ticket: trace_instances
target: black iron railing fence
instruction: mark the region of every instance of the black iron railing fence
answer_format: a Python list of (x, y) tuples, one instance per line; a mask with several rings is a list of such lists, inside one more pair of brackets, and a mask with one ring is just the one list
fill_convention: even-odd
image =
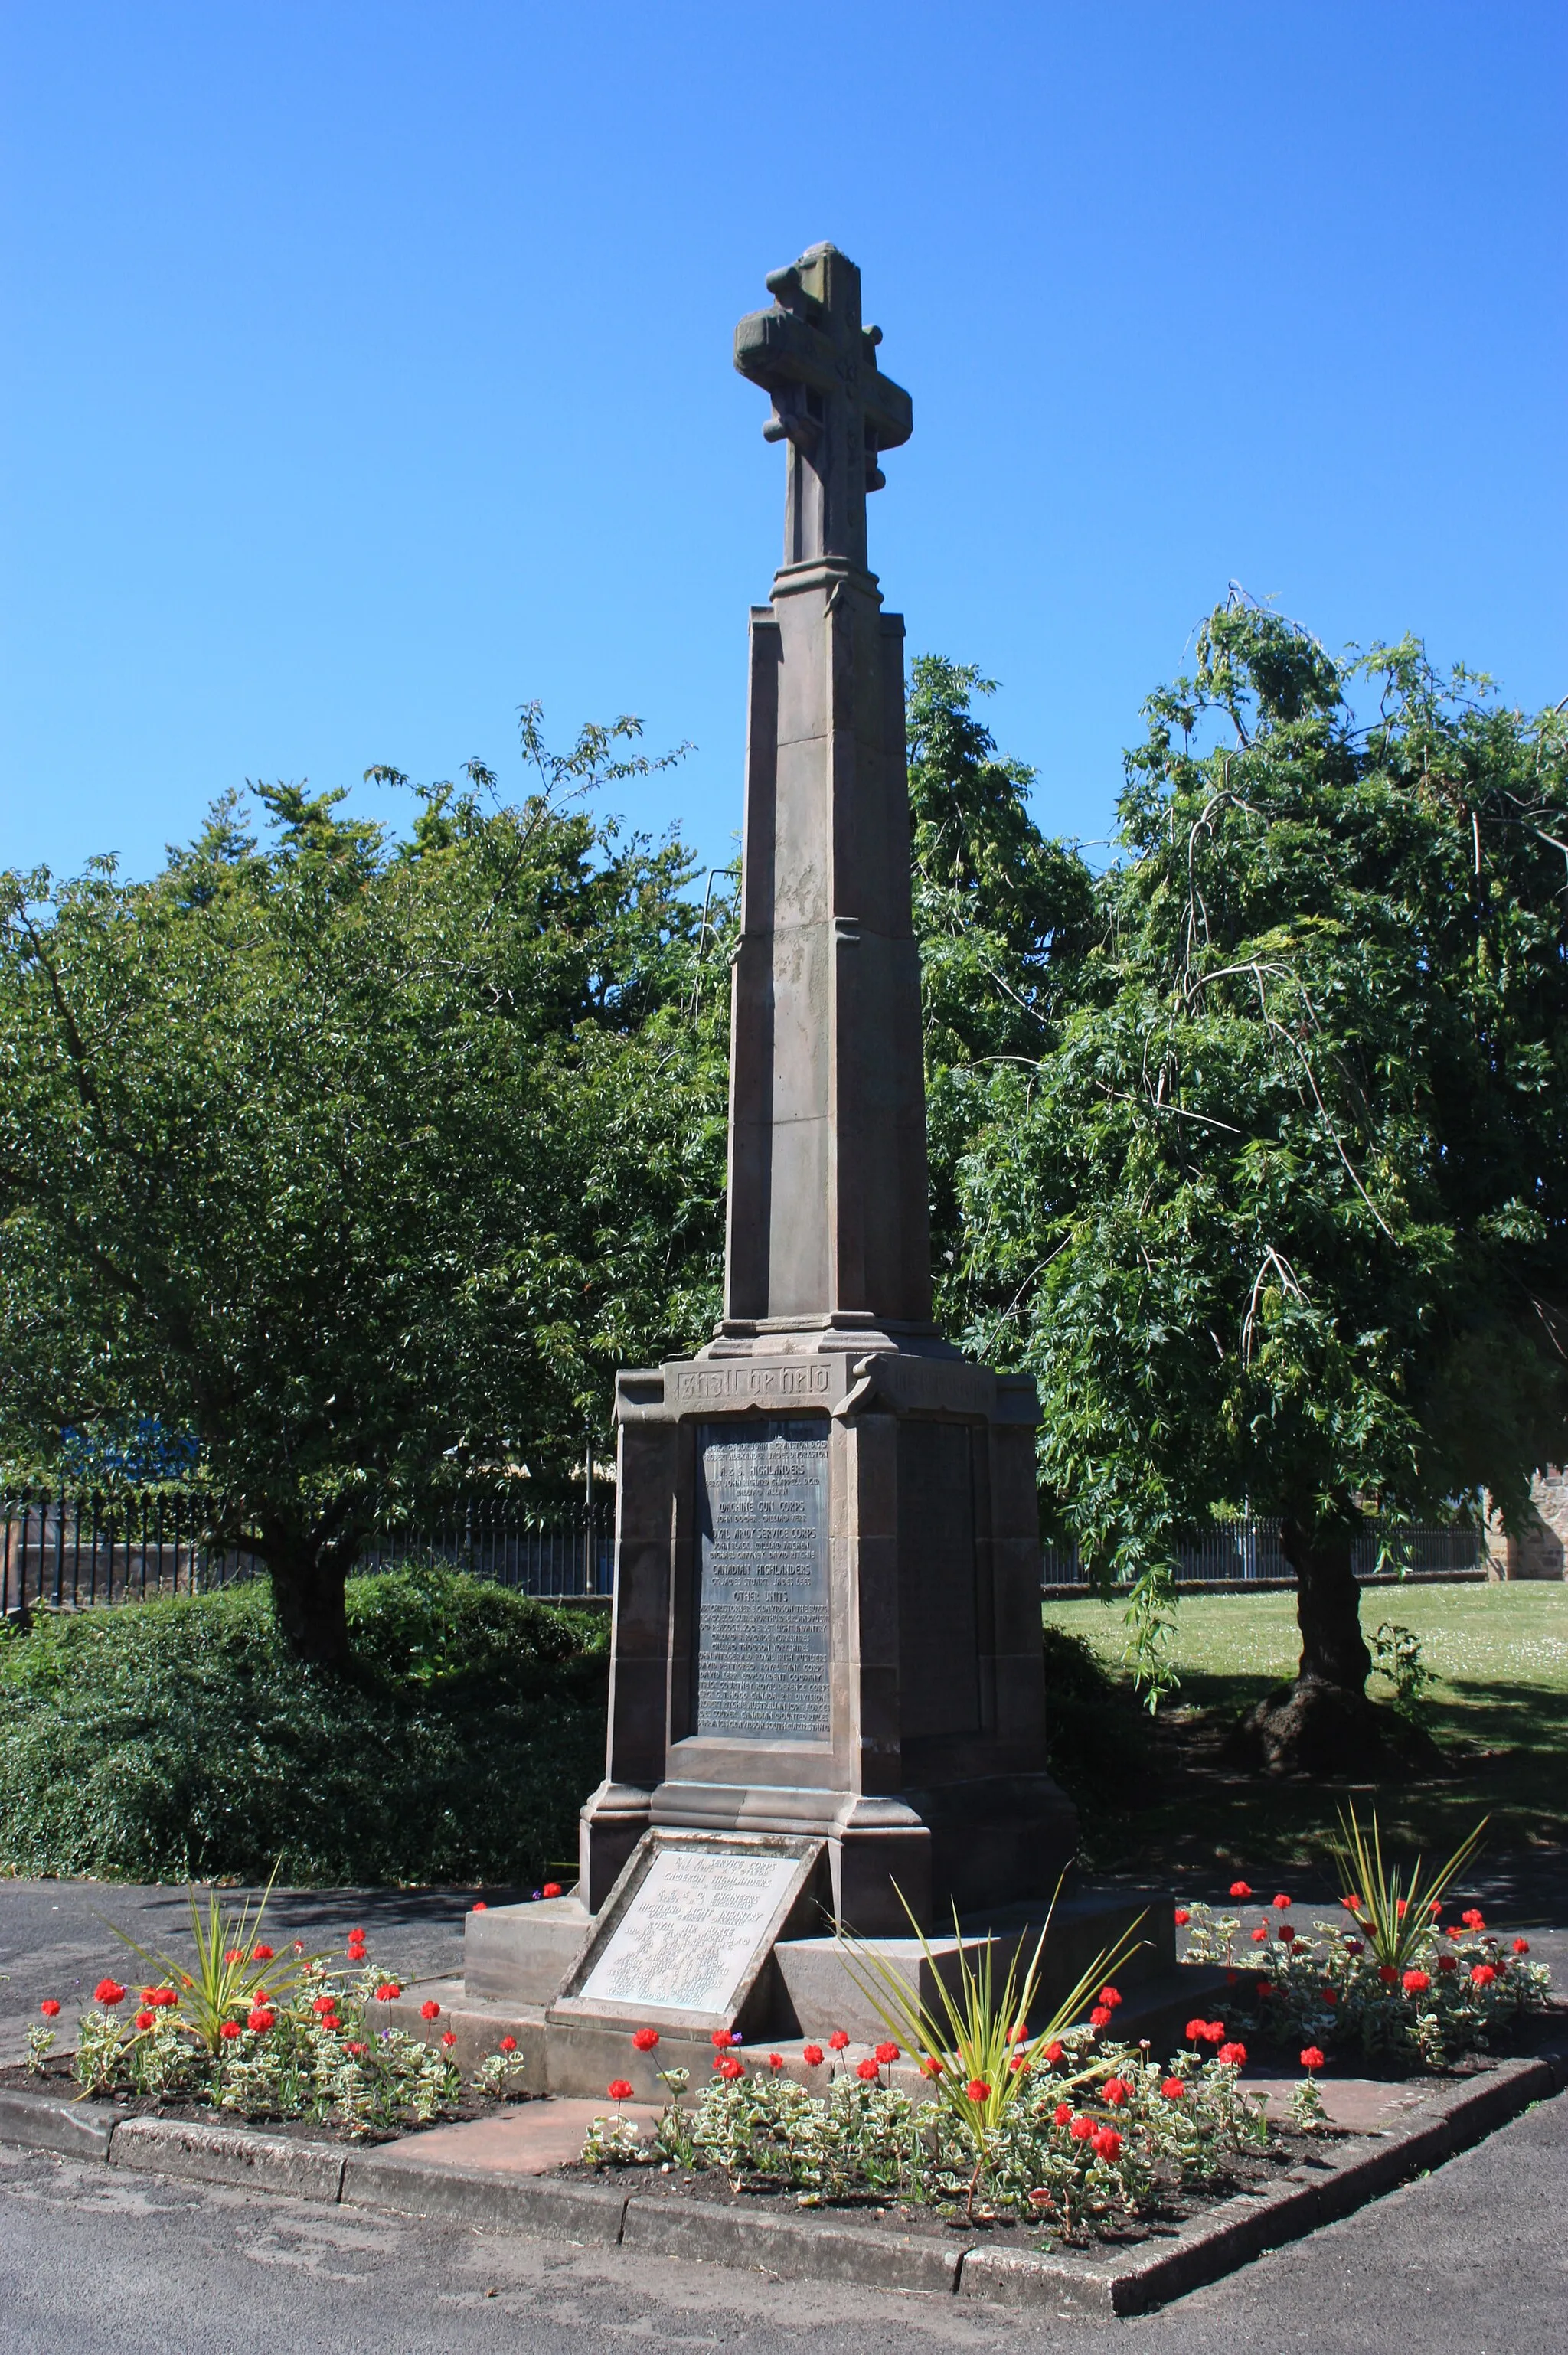
[[(0, 1611), (8, 1616), (27, 1608), (81, 1608), (217, 1590), (252, 1578), (265, 1566), (247, 1551), (211, 1547), (207, 1534), (217, 1523), (216, 1499), (202, 1490), (170, 1487), (143, 1491), (0, 1490)], [(368, 1573), (411, 1561), (453, 1565), (532, 1596), (603, 1599), (613, 1589), (615, 1497), (607, 1484), (583, 1501), (545, 1504), (519, 1499), (515, 1491), (460, 1490), (376, 1529), (362, 1548), (356, 1568)], [(1354, 1546), (1354, 1566), (1361, 1578), (1390, 1571), (1421, 1578), (1474, 1574), (1486, 1561), (1484, 1537), (1471, 1527), (1390, 1524), (1370, 1529)], [(1240, 1518), (1218, 1523), (1179, 1547), (1179, 1584), (1291, 1580), (1276, 1520)], [(1042, 1574), (1046, 1586), (1088, 1584), (1075, 1545), (1046, 1546)]]
[[(1453, 1576), (1483, 1569), (1487, 1558), (1484, 1534), (1474, 1526), (1418, 1525), (1390, 1522), (1372, 1525), (1352, 1546), (1352, 1564), (1357, 1576), (1363, 1579), (1388, 1573), (1419, 1577)], [(1221, 1520), (1183, 1540), (1178, 1548), (1178, 1584), (1295, 1580), (1282, 1550), (1280, 1520), (1259, 1517)], [(1087, 1584), (1089, 1579), (1074, 1543), (1046, 1546), (1042, 1578), (1047, 1585)]]
[[(14, 1489), (0, 1496), (0, 1612), (12, 1616), (26, 1608), (84, 1608), (167, 1595), (205, 1593), (244, 1582), (266, 1566), (244, 1550), (213, 1548), (207, 1536), (218, 1521), (217, 1500), (205, 1491), (167, 1487), (146, 1491)], [(528, 1594), (561, 1598), (608, 1596), (613, 1585), (614, 1494), (611, 1488), (584, 1504), (562, 1502), (545, 1508), (491, 1492), (458, 1492), (374, 1529), (355, 1567), (368, 1572), (410, 1561), (449, 1563)]]

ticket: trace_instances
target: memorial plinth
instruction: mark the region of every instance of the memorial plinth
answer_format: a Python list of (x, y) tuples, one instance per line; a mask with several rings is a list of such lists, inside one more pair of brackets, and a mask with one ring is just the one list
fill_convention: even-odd
[[(861, 325), (859, 271), (824, 245), (767, 281), (776, 302), (737, 329), (735, 364), (773, 403), (764, 435), (786, 447), (785, 554), (768, 604), (752, 610), (740, 938), (734, 961), (724, 1317), (700, 1356), (617, 1377), (619, 1499), (606, 1776), (582, 1811), (580, 1887), (583, 1945), (548, 2014), (559, 2031), (619, 2017), (627, 1940), (654, 1945), (667, 1841), (698, 1841), (682, 1868), (684, 1920), (707, 1883), (719, 1916), (724, 1843), (781, 1842), (795, 1870), (780, 1954), (840, 1924), (881, 1938), (970, 1915), (1048, 1894), (1075, 1842), (1075, 1813), (1046, 1771), (1033, 1384), (965, 1360), (933, 1325), (919, 952), (912, 931), (901, 620), (886, 613), (866, 559), (866, 494), (883, 484), (878, 458), (912, 431), (910, 397), (878, 368), (879, 330)], [(774, 1959), (728, 1999), (752, 2028), (790, 2017), (792, 1977)], [(664, 2018), (729, 2024), (718, 1999), (703, 2008), (672, 1964)], [(485, 1970), (527, 1927), (488, 1922)], [(643, 2016), (659, 2025), (656, 1985), (637, 1984)]]

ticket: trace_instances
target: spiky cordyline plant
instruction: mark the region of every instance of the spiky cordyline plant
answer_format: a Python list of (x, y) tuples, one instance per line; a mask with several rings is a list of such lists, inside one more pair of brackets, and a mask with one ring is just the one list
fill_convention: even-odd
[(276, 1864), (254, 1912), (249, 1900), (236, 1914), (223, 1912), (215, 1892), (209, 1892), (205, 1921), (192, 1884), (188, 1892), (195, 1963), (193, 1970), (165, 1954), (149, 1952), (111, 1921), (104, 1924), (148, 1966), (178, 1988), (187, 2025), (213, 2054), (221, 2049), (223, 2024), (256, 2003), (264, 1992), (272, 2000), (295, 1989), (318, 1958), (301, 1955), (255, 1956), (264, 1913), (279, 1869)]
[[(892, 2036), (921, 2054), (921, 2068), (976, 2158), (968, 2195), (970, 2212), (991, 2142), (1030, 2074), (1086, 2001), (1145, 1941), (1136, 1934), (1146, 1916), (1142, 1912), (1122, 1939), (1102, 1950), (1041, 2029), (1020, 2036), (1038, 1987), (1041, 1963), (1061, 1886), (1060, 1878), (1047, 1916), (1020, 1982), (1021, 1944), (1015, 1947), (998, 1997), (994, 1983), (992, 1940), (985, 1940), (977, 1965), (968, 1961), (955, 1905), (953, 1923), (957, 1942), (958, 1987), (951, 1987), (902, 1891), (894, 1885), (936, 1987), (939, 2002), (928, 2007), (871, 1945), (839, 1927), (836, 1934), (850, 1977)], [(1069, 2083), (1083, 2083), (1098, 2073), (1093, 2062), (1069, 2075)]]
[(1342, 1902), (1357, 1923), (1376, 1961), (1402, 1972), (1440, 1911), (1444, 1894), (1475, 1855), (1488, 1818), (1483, 1817), (1435, 1874), (1424, 1879), (1422, 1859), (1418, 1856), (1406, 1879), (1400, 1870), (1385, 1867), (1377, 1817), (1372, 1813), (1370, 1838), (1359, 1823), (1352, 1803), (1340, 1816), (1341, 1838), (1330, 1845), (1342, 1876)]

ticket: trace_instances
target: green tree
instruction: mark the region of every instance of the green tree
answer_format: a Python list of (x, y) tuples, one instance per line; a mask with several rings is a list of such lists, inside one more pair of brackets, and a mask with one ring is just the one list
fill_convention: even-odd
[(711, 1320), (722, 1211), (725, 1003), (704, 968), (723, 969), (725, 907), (700, 922), (679, 842), (625, 839), (571, 799), (655, 766), (628, 748), (638, 723), (585, 729), (571, 753), (551, 754), (530, 706), (522, 731), (537, 789), (513, 807), (477, 762), (462, 783), (422, 789), (409, 840), (345, 814), (340, 794), (260, 788), (268, 837), (260, 846), (233, 796), (150, 883), (126, 883), (103, 860), (60, 886), (45, 875), (5, 878), (0, 947), (0, 1444), (11, 1464), (48, 1470), (66, 1425), (113, 1433), (148, 1417), (199, 1436), (203, 1476), (228, 1499), (222, 1536), (265, 1557), (281, 1626), (297, 1656), (330, 1662), (347, 1651), (344, 1576), (375, 1517), (456, 1467), (519, 1459), (547, 1476), (606, 1426), (613, 1367), (692, 1342)]
[[(1133, 1580), (1147, 1658), (1167, 1601), (1173, 1539), (1226, 1498), (1279, 1517), (1299, 1586), (1301, 1669), (1257, 1714), (1253, 1735), (1272, 1764), (1345, 1764), (1380, 1751), (1349, 1550), (1366, 1509), (1445, 1515), (1483, 1486), (1509, 1511), (1523, 1506), (1532, 1468), (1562, 1458), (1568, 1435), (1568, 749), (1563, 715), (1509, 711), (1462, 670), (1445, 682), (1410, 640), (1342, 666), (1280, 617), (1232, 600), (1200, 633), (1196, 676), (1150, 698), (1148, 739), (1128, 758), (1120, 863), (1099, 883), (1096, 932), (1035, 1065), (998, 1067), (959, 1175), (970, 1332), (1034, 1369), (1042, 1393), (1044, 1481), (1090, 1556)], [(1369, 723), (1357, 724), (1351, 692), (1377, 702)]]

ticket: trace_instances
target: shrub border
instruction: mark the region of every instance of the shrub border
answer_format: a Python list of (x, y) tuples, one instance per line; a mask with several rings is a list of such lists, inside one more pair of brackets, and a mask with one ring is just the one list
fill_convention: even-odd
[(775, 2216), (637, 2196), (633, 2174), (625, 2189), (445, 2164), (420, 2154), (418, 2139), (369, 2150), (204, 2122), (118, 2116), (111, 2105), (0, 2087), (0, 2141), (187, 2179), (244, 2184), (323, 2203), (357, 2205), (575, 2242), (767, 2270), (778, 2276), (965, 2296), (1009, 2306), (1108, 2319), (1145, 2312), (1340, 2217), (1477, 2143), (1533, 2105), (1568, 2087), (1568, 2030), (1561, 2027), (1535, 2056), (1501, 2061), (1456, 2090), (1424, 2087), (1407, 2123), (1375, 2136), (1327, 2143), (1265, 2192), (1232, 2194), (1148, 2247), (1093, 2250), (1081, 2259), (1013, 2251), (945, 2235), (892, 2232), (828, 2215)]

